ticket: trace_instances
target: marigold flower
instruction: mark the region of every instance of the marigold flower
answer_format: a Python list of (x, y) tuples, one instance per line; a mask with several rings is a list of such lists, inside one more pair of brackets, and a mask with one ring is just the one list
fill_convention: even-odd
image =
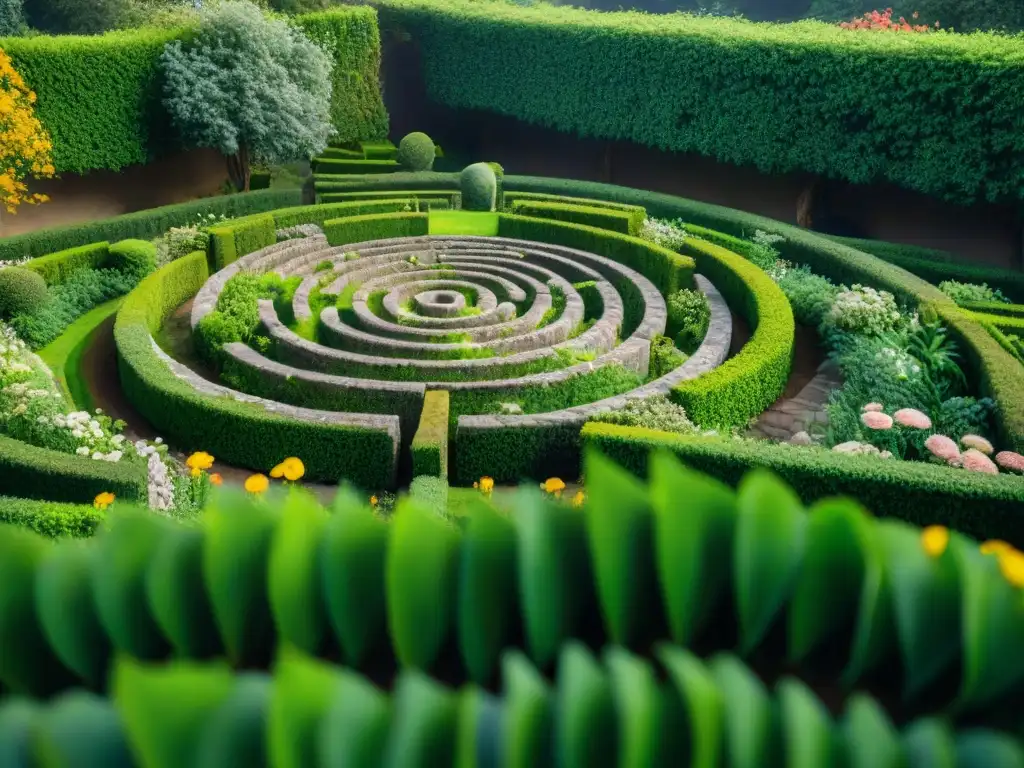
[(970, 449), (974, 449), (986, 455), (991, 455), (994, 451), (992, 444), (985, 438), (981, 436), (972, 434), (968, 434), (961, 437), (960, 441), (963, 446)]
[(864, 425), (870, 429), (875, 430), (888, 430), (892, 428), (893, 424), (893, 418), (884, 413), (875, 411), (867, 411), (861, 414), (861, 420)]
[(488, 495), (493, 491), (494, 481), (490, 476), (482, 476), (479, 481), (474, 483), (474, 488), (478, 488), (483, 494)]
[(865, 412), (880, 412), (884, 410), (884, 406), (881, 404), (876, 402), (872, 402), (867, 404), (863, 406), (862, 411)]
[(994, 458), (997, 465), (1001, 468), (1008, 471), (1020, 473), (1024, 473), (1024, 458), (1021, 454), (1010, 451), (1000, 451)]
[(243, 486), (247, 492), (255, 494), (262, 494), (269, 488), (269, 480), (264, 474), (254, 474), (247, 478)]
[(998, 469), (994, 462), (981, 451), (971, 448), (964, 452), (961, 457), (961, 462), (963, 467), (971, 471), (989, 474), (998, 474)]
[(932, 455), (939, 459), (948, 463), (959, 463), (961, 456), (960, 451), (956, 443), (950, 438), (943, 435), (936, 434), (928, 437), (925, 441), (924, 446)]
[(102, 492), (95, 497), (94, 502), (94, 508), (101, 510), (106, 510), (115, 500), (115, 494), (108, 492)]
[(999, 554), (1004, 551), (1014, 549), (1007, 542), (1000, 540), (994, 539), (992, 540), (987, 540), (980, 545), (980, 551), (983, 555), (994, 554)]
[(373, 507), (377, 507), (379, 502), (378, 498), (376, 495), (372, 495), (369, 500), (371, 506)]
[(272, 469), (270, 475), (271, 477), (276, 479), (283, 478), (291, 482), (295, 482), (303, 477), (305, 472), (304, 466), (301, 460), (295, 457), (289, 457)]
[(917, 409), (905, 408), (896, 411), (893, 415), (894, 421), (902, 426), (917, 429), (930, 429), (932, 426), (932, 421), (927, 415)]
[(930, 557), (939, 557), (945, 552), (949, 542), (950, 536), (949, 531), (945, 526), (933, 525), (923, 529), (921, 533), (921, 543), (924, 550)]
[(210, 469), (214, 462), (214, 456), (202, 451), (191, 454), (186, 461), (186, 466), (193, 470), (192, 474), (196, 477), (197, 471), (204, 471)]
[(221, 486), (223, 482), (222, 476), (218, 473), (212, 473), (209, 477), (211, 484), (215, 486)]
[(565, 483), (559, 478), (553, 477), (547, 479), (540, 487), (547, 493), (556, 495), (557, 496), (565, 489)]
[(586, 497), (584, 491), (580, 490), (574, 496), (572, 502), (572, 506), (577, 508), (582, 507), (585, 501)]
[(1011, 547), (998, 553), (999, 563), (1000, 569), (1005, 579), (1014, 587), (1024, 587), (1024, 554), (1017, 550)]

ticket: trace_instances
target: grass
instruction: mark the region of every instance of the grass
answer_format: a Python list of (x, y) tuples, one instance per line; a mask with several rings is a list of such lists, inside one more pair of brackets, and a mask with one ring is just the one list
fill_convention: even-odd
[(92, 411), (94, 406), (88, 387), (81, 374), (81, 362), (95, 332), (120, 306), (125, 297), (119, 297), (94, 308), (76, 320), (56, 339), (37, 353), (50, 369), (64, 394), (77, 408)]
[(456, 210), (429, 211), (429, 235), (457, 235), (498, 236), (498, 212), (481, 212)]

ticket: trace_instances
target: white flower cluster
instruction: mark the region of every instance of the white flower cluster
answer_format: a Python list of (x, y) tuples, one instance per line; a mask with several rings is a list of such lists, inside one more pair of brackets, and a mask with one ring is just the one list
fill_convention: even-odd
[[(56, 429), (67, 430), (76, 441), (80, 443), (75, 452), (82, 456), (88, 456), (95, 460), (116, 463), (124, 456), (124, 436), (119, 434), (115, 434), (105, 425), (85, 411), (77, 411), (66, 415), (57, 414), (43, 421), (44, 417), (39, 417), (39, 423), (52, 425)], [(96, 416), (101, 415), (101, 411), (97, 409)]]
[(876, 335), (892, 330), (898, 326), (902, 318), (895, 301), (895, 297), (890, 293), (855, 284), (851, 289), (840, 292), (826, 318), (826, 322), (837, 329), (854, 333)]
[(757, 229), (754, 235), (750, 238), (755, 244), (770, 248), (774, 248), (779, 243), (785, 242), (785, 237), (780, 235), (771, 233)]
[(658, 245), (677, 251), (682, 245), (688, 236), (681, 221), (674, 221), (646, 218), (641, 231), (641, 237)]
[(890, 347), (885, 347), (876, 354), (875, 358), (880, 366), (894, 371), (896, 379), (903, 381), (918, 377), (921, 373), (921, 367), (917, 360), (904, 350)]
[(0, 269), (13, 266), (18, 266), (24, 263), (30, 259), (26, 257), (18, 259), (12, 260), (0, 260)]

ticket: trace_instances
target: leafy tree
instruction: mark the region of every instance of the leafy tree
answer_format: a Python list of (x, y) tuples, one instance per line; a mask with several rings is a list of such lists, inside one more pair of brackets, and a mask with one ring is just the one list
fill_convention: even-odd
[(114, 28), (117, 24), (125, 0), (25, 0), (24, 10), (29, 26), (38, 30), (52, 33), (95, 34)]
[(311, 157), (323, 151), (333, 131), (330, 121), (332, 59), (284, 19), (268, 17), (251, 3), (231, 0), (204, 11), (197, 31), (186, 41), (168, 42), (162, 57), (166, 78), (166, 108), (186, 141), (196, 146), (217, 148), (226, 157), (229, 177), (237, 189), (249, 190), (251, 163), (276, 164)]
[(13, 214), (21, 203), (38, 203), (47, 201), (46, 195), (29, 194), (25, 181), (29, 177), (44, 178), (53, 176), (55, 171), (51, 156), (51, 139), (34, 113), (35, 93), (30, 90), (14, 68), (8, 55), (0, 48), (0, 204)]
[(17, 35), (21, 33), (25, 25), (22, 0), (0, 0), (0, 37)]

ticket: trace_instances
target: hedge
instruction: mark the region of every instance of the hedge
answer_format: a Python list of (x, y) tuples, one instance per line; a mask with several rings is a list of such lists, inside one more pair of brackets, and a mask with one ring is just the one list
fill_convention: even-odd
[(33, 259), (21, 265), (42, 276), (48, 285), (56, 285), (64, 282), (72, 275), (80, 271), (104, 267), (109, 255), (109, 242), (104, 241), (67, 249)]
[(212, 214), (236, 217), (300, 204), (302, 200), (301, 190), (267, 190), (213, 197), (140, 211), (106, 219), (67, 226), (45, 229), (0, 239), (0, 260), (16, 260), (27, 257), (32, 258), (71, 248), (105, 241), (114, 242), (126, 239), (152, 239), (172, 227), (181, 226), (194, 221), (198, 215)]
[(440, 517), (444, 518), (448, 516), (448, 497), (449, 487), (447, 479), (443, 476), (429, 475), (414, 476), (409, 488), (409, 495), (418, 502), (424, 505)]
[(427, 172), (398, 172), (394, 173), (361, 175), (329, 174), (313, 174), (316, 193), (363, 191), (412, 190), (449, 190), (454, 193), (459, 191), (459, 173)]
[(609, 230), (633, 236), (640, 236), (644, 217), (643, 212), (639, 217), (620, 211), (578, 204), (527, 200), (518, 200), (512, 203), (510, 212), (514, 214), (576, 223)]
[(803, 447), (752, 440), (736, 440), (676, 434), (601, 423), (588, 423), (581, 432), (584, 448), (595, 448), (637, 475), (646, 476), (650, 452), (657, 449), (672, 451), (685, 465), (736, 487), (747, 472), (755, 468), (767, 468), (788, 483), (806, 504), (840, 495), (855, 498), (876, 516), (895, 517), (917, 525), (944, 525), (979, 540), (1000, 539), (1024, 547), (1024, 477), (1004, 475), (993, 476), (927, 463), (840, 454), (817, 447)]
[(276, 223), (272, 213), (264, 213), (241, 218), (209, 229), (210, 236), (209, 243), (210, 254), (215, 270), (220, 270), (243, 256), (276, 243)]
[(447, 478), (448, 472), (449, 395), (449, 391), (436, 390), (426, 392), (418, 428), (413, 438), (411, 445), (413, 476), (427, 475)]
[(360, 215), (329, 220), (324, 223), (324, 231), (328, 241), (333, 246), (340, 246), (386, 238), (422, 236), (428, 234), (428, 213), (396, 212), (392, 213)]
[(611, 259), (635, 270), (652, 281), (661, 293), (666, 296), (679, 289), (693, 287), (694, 262), (691, 257), (681, 255), (645, 240), (581, 224), (555, 221), (512, 214), (499, 214), (499, 236), (552, 243), (590, 252)]
[(995, 301), (971, 301), (960, 304), (961, 308), (973, 312), (1012, 318), (1024, 318), (1024, 305), (1018, 304), (1011, 304)]
[(368, 159), (395, 159), (397, 155), (397, 146), (393, 144), (390, 140), (384, 139), (369, 140), (359, 141), (359, 147), (364, 157)]
[(148, 477), (145, 465), (125, 461), (114, 463), (100, 461), (35, 446), (0, 435), (0, 495), (64, 502), (91, 503), (99, 493), (109, 492), (126, 500), (146, 500), (148, 496)]
[(1024, 116), (1016, 107), (1024, 82), (1017, 39), (985, 34), (863, 34), (812, 21), (789, 24), (760, 24), (724, 17), (596, 12), (544, 4), (486, 4), (465, 0), (380, 0), (381, 25), (409, 36), (421, 56), (428, 99), (453, 108), (487, 111), (590, 138), (633, 142), (674, 152), (696, 152), (728, 163), (754, 166), (766, 173), (808, 172), (859, 184), (887, 182), (957, 202), (1019, 202), (1024, 196)]
[(456, 190), (410, 190), (389, 190), (354, 192), (330, 192), (318, 195), (318, 202), (324, 204), (347, 202), (353, 202), (361, 200), (384, 200), (397, 199), (410, 200), (441, 199), (446, 200), (450, 208), (457, 208), (460, 198), (460, 193)]
[(122, 388), (128, 400), (153, 427), (185, 450), (205, 450), (227, 463), (265, 472), (288, 456), (297, 456), (305, 463), (307, 479), (337, 481), (344, 478), (366, 488), (381, 488), (392, 484), (395, 470), (392, 441), (385, 431), (345, 425), (327, 425), (292, 419), (269, 412), (260, 406), (223, 398), (202, 395), (176, 376), (154, 350), (152, 334), (158, 330), (168, 315), (197, 292), (209, 276), (206, 254), (199, 251), (169, 264), (143, 281), (125, 300), (117, 314), (114, 330)]
[[(0, 39), (0, 45), (11, 57), (15, 68), (38, 95), (37, 115), (52, 137), (54, 162), (58, 172), (82, 173), (96, 169), (117, 170), (168, 154), (181, 148), (162, 102), (163, 97), (159, 58), (167, 41), (190, 34), (188, 30), (137, 29), (96, 36), (43, 36)], [(335, 60), (331, 118), (341, 140), (386, 136), (388, 124), (379, 86), (380, 42), (375, 10), (350, 6), (292, 19)]]
[(962, 344), (970, 378), (977, 382), (982, 395), (992, 397), (999, 405), (996, 417), (1002, 448), (1024, 452), (1024, 382), (1018, 361), (1001, 347), (982, 326), (972, 320), (935, 286), (899, 267), (821, 235), (762, 216), (664, 194), (600, 183), (538, 177), (508, 176), (505, 184), (512, 190), (572, 195), (579, 197), (596, 197), (644, 206), (650, 215), (659, 218), (678, 219), (736, 236), (748, 235), (759, 229), (782, 235), (787, 241), (778, 245), (784, 258), (811, 266), (817, 272), (845, 284), (860, 283), (887, 290), (912, 306), (930, 304)]
[(592, 208), (609, 209), (627, 213), (638, 218), (641, 226), (646, 215), (646, 211), (640, 206), (631, 205), (600, 199), (576, 197), (544, 193), (513, 191), (508, 191), (505, 195), (505, 207), (510, 208), (515, 202), (522, 201), (557, 203), (578, 205)]
[(43, 536), (50, 538), (72, 537), (81, 538), (92, 536), (106, 517), (106, 513), (95, 508), (93, 504), (77, 504), (34, 500), (0, 496), (0, 524), (8, 524), (30, 529)]
[(313, 160), (313, 169), (315, 173), (337, 174), (341, 175), (352, 174), (382, 174), (396, 172), (401, 168), (396, 160), (379, 160), (334, 158), (318, 157)]

